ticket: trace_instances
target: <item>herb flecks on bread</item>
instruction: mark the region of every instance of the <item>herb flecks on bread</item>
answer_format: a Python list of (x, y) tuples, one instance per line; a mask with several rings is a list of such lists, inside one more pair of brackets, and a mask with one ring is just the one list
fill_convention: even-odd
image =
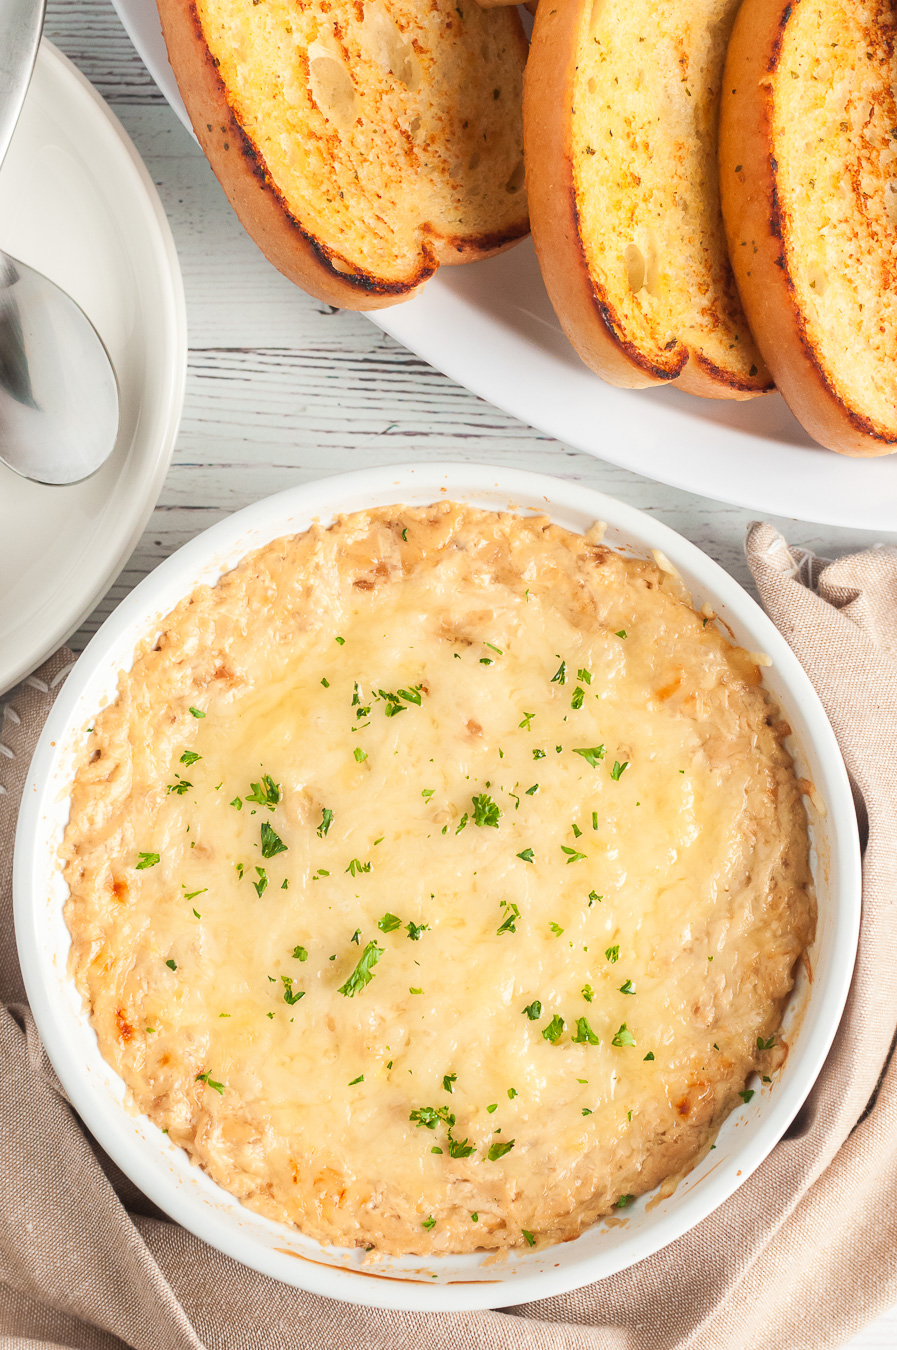
[(876, 0), (790, 0), (746, 0), (733, 36), (727, 69), (721, 128), (721, 180), (732, 258), (748, 314), (782, 393), (808, 431), (822, 444), (847, 454), (874, 455), (891, 452), (897, 444), (897, 112), (895, 105), (895, 11)]
[(457, 6), (441, 0), (415, 6), (406, 0), (344, 0), (291, 3), (281, 0), (160, 0), (159, 5), (174, 70), (201, 143), (247, 229), (276, 265), (309, 291), (332, 303), (368, 308), (406, 298), (443, 263), (467, 261), (498, 251), (528, 232), (522, 162), (521, 95), (526, 46), (516, 12), (484, 12), (472, 0)]
[(647, 0), (563, 0), (538, 10), (527, 76), (525, 126), (533, 235), (553, 303), (569, 337), (589, 365), (612, 383), (636, 388), (674, 379), (687, 391), (720, 397), (747, 397), (768, 390), (772, 383), (744, 317), (728, 260), (718, 193), (716, 127), (725, 50), (738, 0), (682, 0), (665, 6), (662, 18)]

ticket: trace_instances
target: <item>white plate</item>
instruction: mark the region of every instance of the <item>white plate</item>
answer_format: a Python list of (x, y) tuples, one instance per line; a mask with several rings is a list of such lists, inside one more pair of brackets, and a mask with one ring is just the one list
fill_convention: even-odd
[(11, 150), (0, 170), (0, 246), (66, 288), (94, 322), (112, 357), (120, 387), (122, 420), (118, 443), (110, 460), (89, 481), (63, 488), (31, 484), (0, 464), (0, 692), (10, 687), (51, 653), (87, 616), (126, 562), (154, 506), (170, 460), (182, 407), (186, 369), (186, 318), (179, 266), (165, 214), (149, 175), (119, 122), (84, 77), (50, 44), (44, 41)]
[[(699, 399), (672, 389), (622, 391), (605, 384), (582, 364), (564, 337), (545, 292), (530, 240), (505, 254), (474, 266), (442, 268), (416, 300), (368, 315), (372, 321), (422, 358), (492, 404), (563, 442), (656, 480), (757, 511), (838, 525), (885, 531), (897, 530), (897, 455), (873, 460), (853, 460), (818, 448), (807, 436), (777, 394), (746, 403)], [(153, 0), (112, 0), (130, 37), (162, 92), (188, 130), (191, 126), (168, 61)]]
[[(824, 1061), (842, 1011), (853, 968), (860, 912), (859, 846), (849, 783), (831, 728), (804, 671), (775, 627), (737, 583), (696, 547), (643, 513), (575, 484), (546, 476), (480, 466), (438, 464), (377, 468), (305, 485), (260, 502), (215, 525), (161, 564), (120, 605), (95, 636), (61, 689), (37, 748), (24, 792), (16, 843), (14, 877), (16, 935), (28, 996), (44, 1045), (74, 1106), (108, 1154), (156, 1204), (206, 1242), (268, 1275), (319, 1294), (371, 1306), (428, 1310), (503, 1307), (568, 1291), (625, 1268), (679, 1237), (730, 1197), (773, 1148), (801, 1105)], [(157, 631), (161, 620), (194, 586), (213, 583), (249, 551), (336, 514), (398, 502), (423, 504), (447, 496), (490, 509), (548, 510), (560, 525), (581, 532), (599, 518), (608, 523), (607, 542), (642, 554), (660, 548), (683, 576), (699, 606), (706, 601), (747, 650), (767, 652), (774, 663), (763, 675), (793, 730), (791, 747), (799, 773), (811, 780), (826, 812), (809, 807), (819, 908), (818, 932), (811, 951), (812, 984), (802, 969), (784, 1021), (790, 1050), (780, 1075), (725, 1121), (714, 1150), (666, 1199), (641, 1197), (615, 1227), (599, 1223), (573, 1242), (490, 1261), (482, 1253), (435, 1258), (386, 1258), (371, 1266), (361, 1251), (322, 1247), (300, 1233), (254, 1214), (218, 1187), (148, 1119), (127, 1110), (123, 1083), (103, 1059), (79, 996), (66, 971), (70, 940), (62, 915), (67, 889), (61, 876), (58, 846), (69, 815), (68, 794), (77, 758), (97, 710), (115, 696), (119, 672), (130, 667), (137, 644)]]

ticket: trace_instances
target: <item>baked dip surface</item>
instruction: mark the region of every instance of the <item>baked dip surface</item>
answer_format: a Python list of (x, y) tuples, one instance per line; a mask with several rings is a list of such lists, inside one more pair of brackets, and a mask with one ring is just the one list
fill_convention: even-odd
[(758, 1068), (768, 1074), (782, 1054), (778, 1024), (796, 964), (815, 931), (805, 814), (778, 711), (762, 688), (757, 664), (693, 608), (679, 580), (653, 562), (629, 558), (547, 522), (442, 502), (426, 509), (384, 507), (274, 542), (180, 604), (120, 680), (118, 699), (98, 715), (75, 781), (64, 847), (73, 968), (103, 1050), (142, 1110), (244, 1204), (329, 1244), (370, 1246), (387, 1253), (457, 1252), (571, 1239), (602, 1215), (694, 1165)]

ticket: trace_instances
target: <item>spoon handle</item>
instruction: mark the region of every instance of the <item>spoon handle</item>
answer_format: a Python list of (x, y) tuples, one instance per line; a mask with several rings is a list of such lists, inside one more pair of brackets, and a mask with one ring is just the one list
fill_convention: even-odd
[(0, 0), (0, 165), (4, 159), (17, 124), (35, 63), (44, 21), (45, 0)]

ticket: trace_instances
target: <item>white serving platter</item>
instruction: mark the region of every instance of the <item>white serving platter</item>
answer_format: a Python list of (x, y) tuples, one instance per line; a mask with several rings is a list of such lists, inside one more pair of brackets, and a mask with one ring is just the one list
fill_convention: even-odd
[[(562, 333), (545, 291), (530, 240), (494, 259), (463, 267), (443, 267), (415, 300), (368, 315), (373, 322), (426, 361), (501, 410), (578, 449), (661, 482), (763, 513), (884, 532), (897, 529), (897, 455), (871, 460), (851, 459), (820, 448), (807, 436), (778, 394), (743, 403), (695, 398), (672, 388), (625, 392), (606, 384), (583, 365)], [(124, 25), (157, 85), (189, 131), (190, 123), (169, 64), (153, 0), (112, 0)]]

